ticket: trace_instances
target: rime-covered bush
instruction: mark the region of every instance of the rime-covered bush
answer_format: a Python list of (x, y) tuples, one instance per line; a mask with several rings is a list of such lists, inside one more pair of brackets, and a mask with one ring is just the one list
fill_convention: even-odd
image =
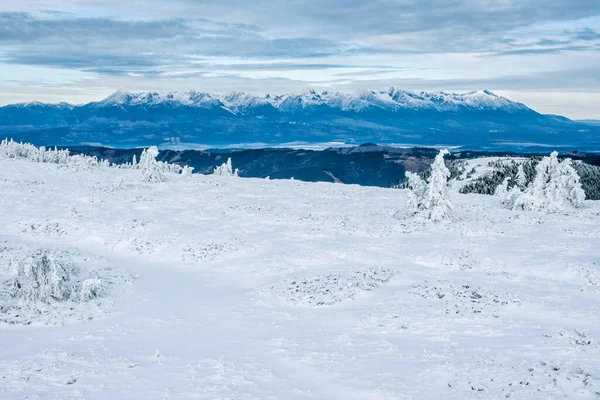
[(442, 149), (435, 158), (431, 168), (431, 173), (426, 183), (416, 174), (408, 172), (406, 175), (409, 181), (408, 186), (411, 191), (408, 205), (413, 212), (427, 219), (434, 221), (441, 221), (452, 216), (452, 207), (449, 196), (448, 187), (448, 181), (451, 174), (444, 161), (444, 156), (449, 154), (448, 150)]
[[(459, 193), (474, 193), (491, 195), (495, 194), (496, 190), (504, 181), (507, 177), (511, 178), (507, 187), (508, 192), (515, 186), (523, 185), (522, 190), (526, 187), (528, 183), (532, 181), (535, 175), (535, 167), (538, 162), (537, 158), (523, 161), (507, 160), (503, 159), (489, 162), (489, 166), (493, 168), (492, 171), (461, 187)], [(522, 173), (520, 178), (516, 177), (519, 173), (520, 168)]]
[(412, 214), (416, 214), (423, 210), (425, 205), (425, 198), (427, 194), (427, 184), (418, 174), (411, 172), (407, 171), (405, 175), (407, 179), (406, 186), (409, 190), (409, 197), (407, 205), (408, 208)]
[(214, 175), (227, 176), (239, 176), (239, 170), (237, 169), (233, 170), (231, 158), (228, 158), (227, 162), (215, 168), (213, 173)]
[(78, 154), (78, 155), (69, 156), (66, 163), (60, 164), (63, 168), (79, 171), (87, 171), (92, 170), (103, 164), (94, 156), (87, 156)]
[(100, 278), (94, 277), (86, 279), (80, 279), (80, 268), (76, 265), (64, 254), (48, 249), (38, 249), (24, 256), (19, 257), (11, 261), (14, 269), (14, 277), (10, 284), (12, 297), (21, 300), (23, 304), (33, 307), (37, 304), (49, 304), (69, 300), (79, 302), (84, 302), (94, 299), (100, 295), (104, 287), (103, 282)]
[(56, 254), (46, 249), (40, 249), (19, 260), (14, 261), (16, 269), (16, 275), (12, 285), (12, 296), (21, 299), (27, 303), (38, 303), (36, 302), (48, 303), (66, 300), (70, 298), (72, 291), (72, 285), (71, 280), (72, 276), (76, 271), (76, 267), (71, 263), (66, 261)]
[(141, 179), (143, 182), (152, 183), (165, 182), (166, 179), (161, 168), (156, 160), (156, 156), (157, 156), (159, 152), (156, 146), (153, 146), (144, 150), (140, 157), (139, 168), (141, 171)]
[[(164, 173), (172, 173), (179, 174), (183, 172), (183, 168), (176, 164), (164, 162), (156, 161), (156, 157), (158, 150), (155, 146), (143, 152), (139, 164), (134, 154), (132, 163), (118, 164), (112, 164), (107, 160), (100, 160), (94, 156), (89, 156), (81, 154), (70, 155), (69, 150), (47, 149), (44, 146), (38, 147), (28, 143), (19, 143), (6, 139), (0, 142), (0, 157), (25, 159), (34, 162), (51, 163), (58, 164), (60, 168), (75, 170), (92, 170), (99, 167), (103, 167), (107, 168), (112, 167), (123, 169), (142, 169), (143, 180), (148, 179), (153, 182), (164, 178)], [(156, 153), (152, 158), (148, 153), (150, 149), (152, 154), (155, 149)], [(144, 168), (145, 162), (147, 163), (145, 170)]]
[(91, 300), (101, 295), (102, 291), (104, 288), (104, 282), (99, 278), (91, 278), (83, 281), (75, 285), (73, 293), (71, 297), (73, 300), (77, 300), (81, 302), (86, 302)]
[(170, 173), (179, 174), (181, 173), (183, 168), (180, 166), (176, 164), (158, 161), (157, 160), (157, 164), (159, 169), (162, 173)]
[(194, 168), (186, 165), (181, 170), (181, 175), (184, 177), (188, 177), (192, 176), (192, 175)]
[(9, 158), (21, 158), (36, 162), (62, 164), (67, 164), (70, 158), (68, 150), (47, 149), (43, 146), (38, 148), (31, 144), (27, 143), (19, 143), (15, 142), (11, 139), (4, 139), (0, 144), (0, 155)]
[(498, 197), (505, 197), (509, 191), (508, 186), (511, 180), (511, 178), (510, 177), (506, 177), (502, 182), (495, 190), (494, 195)]

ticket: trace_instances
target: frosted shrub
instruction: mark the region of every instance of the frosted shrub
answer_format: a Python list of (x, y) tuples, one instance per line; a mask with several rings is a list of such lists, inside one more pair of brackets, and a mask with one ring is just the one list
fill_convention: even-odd
[(558, 152), (552, 152), (549, 157), (544, 157), (540, 163), (536, 166), (536, 174), (532, 183), (516, 199), (512, 208), (518, 209), (556, 212), (564, 209), (581, 207), (585, 198), (585, 194), (581, 186), (580, 178), (576, 171), (573, 167), (571, 159), (566, 159), (562, 162), (558, 161)]
[(69, 298), (71, 294), (70, 279), (75, 270), (73, 265), (64, 261), (48, 250), (47, 249), (38, 250), (21, 260), (17, 261), (16, 270), (16, 277), (13, 284), (12, 296), (23, 300), (28, 303), (35, 303), (37, 302), (48, 303), (65, 300)]
[(522, 192), (519, 187), (518, 184), (509, 189), (509, 185), (512, 180), (512, 177), (506, 177), (500, 185), (498, 185), (494, 193), (494, 195), (500, 198), (502, 203), (510, 208), (512, 208), (517, 200), (522, 194)]
[[(144, 169), (144, 156), (147, 163), (144, 177), (152, 182), (165, 180), (162, 174), (167, 173), (174, 173), (178, 174), (182, 172), (182, 167), (176, 164), (156, 161), (155, 158), (158, 153), (158, 149), (155, 146), (143, 152), (139, 164), (134, 154), (132, 162), (118, 165), (112, 164), (107, 160), (100, 160), (94, 156), (89, 156), (81, 154), (74, 155), (70, 155), (69, 150), (47, 149), (43, 146), (37, 147), (28, 143), (18, 143), (8, 139), (4, 139), (0, 144), (0, 157), (25, 159), (32, 162), (51, 163), (57, 164), (62, 168), (76, 170), (91, 170), (98, 167), (128, 169)], [(151, 157), (148, 151), (155, 154)]]
[(68, 169), (79, 171), (88, 171), (97, 167), (101, 164), (96, 157), (92, 157), (83, 155), (73, 155), (68, 158), (66, 163), (61, 165)]
[(99, 278), (93, 278), (85, 280), (75, 287), (73, 294), (74, 299), (82, 302), (86, 302), (98, 297), (103, 289), (103, 281)]
[(237, 169), (233, 170), (231, 158), (228, 158), (227, 162), (222, 164), (222, 165), (215, 168), (213, 173), (214, 175), (227, 176), (239, 176), (239, 170)]
[(427, 184), (418, 174), (407, 171), (405, 175), (408, 181), (407, 185), (410, 190), (409, 199), (407, 204), (410, 211), (414, 214), (418, 213), (424, 209), (425, 202), (425, 198), (427, 193)]
[(140, 157), (139, 167), (141, 171), (141, 181), (150, 183), (165, 182), (166, 179), (157, 162), (156, 157), (159, 152), (156, 146), (153, 146), (143, 151)]
[(500, 185), (498, 185), (494, 193), (495, 196), (501, 197), (505, 197), (508, 193), (509, 189), (508, 188), (509, 183), (511, 179), (510, 177), (506, 177)]
[(184, 177), (188, 177), (192, 176), (193, 170), (195, 168), (185, 165), (181, 170), (181, 175)]
[(179, 174), (181, 173), (183, 168), (180, 166), (176, 164), (169, 163), (157, 161), (157, 163), (159, 170), (163, 173), (170, 173)]
[(97, 277), (83, 279), (79, 277), (81, 270), (67, 257), (59, 252), (47, 249), (39, 249), (11, 261), (14, 266), (14, 278), (9, 282), (12, 289), (10, 294), (14, 298), (22, 301), (23, 305), (33, 308), (40, 304), (50, 304), (63, 301), (86, 302), (99, 296), (104, 289), (104, 281)]
[(23, 158), (35, 162), (62, 164), (67, 164), (69, 160), (69, 150), (59, 150), (56, 148), (48, 150), (43, 146), (38, 148), (28, 143), (19, 143), (6, 139), (0, 142), (0, 155), (9, 158)]

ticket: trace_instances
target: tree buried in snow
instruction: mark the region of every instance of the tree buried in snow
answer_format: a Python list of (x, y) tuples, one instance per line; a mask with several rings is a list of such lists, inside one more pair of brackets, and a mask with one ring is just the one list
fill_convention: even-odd
[(140, 157), (139, 167), (141, 170), (141, 179), (143, 182), (152, 183), (165, 182), (166, 180), (156, 159), (159, 152), (156, 146), (153, 146), (143, 151)]
[(416, 174), (407, 171), (406, 176), (409, 180), (408, 185), (412, 193), (408, 205), (414, 213), (436, 222), (449, 218), (452, 214), (452, 206), (449, 198), (448, 185), (448, 180), (450, 176), (450, 172), (444, 162), (444, 156), (450, 153), (447, 149), (442, 149), (435, 158), (431, 168), (431, 174), (426, 183)]
[(551, 153), (549, 157), (544, 157), (540, 163), (536, 166), (536, 174), (532, 183), (515, 199), (513, 209), (531, 210), (555, 212), (571, 208), (577, 208), (582, 206), (585, 198), (585, 194), (580, 183), (580, 178), (576, 171), (573, 167), (571, 159), (566, 159), (561, 162), (557, 159), (558, 154), (556, 151)]
[(239, 176), (239, 170), (237, 169), (233, 170), (231, 158), (228, 158), (227, 162), (222, 164), (223, 165), (217, 166), (214, 170), (213, 175), (228, 176)]

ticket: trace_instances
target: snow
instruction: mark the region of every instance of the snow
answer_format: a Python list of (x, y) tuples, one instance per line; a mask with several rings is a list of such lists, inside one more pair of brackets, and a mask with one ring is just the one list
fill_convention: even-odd
[[(100, 164), (81, 169), (0, 157), (0, 272), (1, 307), (12, 302), (5, 284), (14, 274), (12, 260), (40, 249), (52, 249), (77, 265), (81, 278), (109, 281), (113, 284), (91, 301), (55, 301), (0, 326), (0, 399), (95, 399), (99, 398), (248, 399), (598, 399), (600, 395), (600, 315), (598, 311), (600, 288), (600, 203), (586, 200), (583, 208), (561, 213), (508, 210), (495, 196), (460, 195), (454, 182), (450, 190), (454, 219), (441, 224), (411, 217), (405, 206), (410, 194), (405, 190), (283, 180), (247, 179), (213, 175), (183, 175), (165, 172), (166, 183), (141, 183), (139, 170), (110, 168)], [(488, 160), (476, 160), (468, 165), (486, 167)]]
[(301, 112), (323, 106), (346, 111), (360, 112), (372, 109), (376, 109), (394, 112), (404, 110), (425, 110), (458, 112), (462, 110), (502, 110), (510, 113), (532, 111), (523, 104), (514, 102), (488, 91), (475, 91), (461, 94), (440, 92), (411, 92), (392, 87), (384, 91), (360, 90), (354, 93), (345, 93), (324, 91), (320, 93), (313, 91), (297, 94), (268, 95), (264, 96), (240, 92), (234, 92), (227, 94), (211, 94), (194, 91), (186, 92), (137, 92), (117, 91), (94, 105), (102, 107), (125, 105), (143, 107), (149, 107), (163, 104), (210, 109), (219, 107), (237, 114), (246, 114), (257, 108), (270, 106), (277, 110), (290, 113)]

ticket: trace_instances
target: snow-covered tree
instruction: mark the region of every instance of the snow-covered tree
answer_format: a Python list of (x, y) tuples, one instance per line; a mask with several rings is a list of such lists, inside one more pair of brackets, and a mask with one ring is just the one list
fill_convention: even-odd
[(214, 175), (227, 176), (239, 176), (239, 170), (237, 169), (233, 170), (231, 158), (228, 158), (227, 162), (215, 168), (213, 173)]
[(409, 198), (407, 206), (410, 211), (415, 214), (423, 210), (425, 205), (425, 200), (427, 193), (427, 183), (417, 174), (412, 172), (406, 171), (405, 175), (407, 179), (407, 186), (410, 190)]
[(152, 146), (142, 152), (139, 163), (141, 171), (141, 181), (150, 183), (165, 182), (166, 179), (161, 170), (156, 159), (159, 152), (156, 146)]
[(450, 172), (444, 162), (444, 156), (450, 153), (447, 149), (442, 149), (435, 158), (431, 170), (431, 174), (428, 180), (428, 184), (427, 193), (425, 199), (425, 208), (427, 217), (434, 221), (441, 221), (451, 216), (452, 212), (452, 207), (449, 196), (448, 189), (448, 180), (450, 176)]
[(560, 200), (568, 205), (575, 207), (581, 207), (585, 199), (585, 193), (582, 187), (579, 176), (576, 170), (573, 168), (571, 159), (565, 159), (559, 164), (557, 173), (558, 185), (560, 196)]
[(566, 208), (581, 207), (585, 198), (585, 194), (581, 186), (580, 179), (576, 171), (572, 166), (570, 158), (562, 162), (558, 161), (558, 152), (552, 152), (549, 156), (542, 159), (536, 167), (536, 174), (534, 180), (516, 200), (513, 208), (528, 210), (532, 210), (556, 212)]
[(416, 174), (408, 172), (405, 174), (409, 181), (408, 186), (411, 191), (408, 207), (412, 212), (434, 221), (440, 221), (449, 218), (452, 213), (452, 206), (449, 198), (448, 187), (448, 180), (450, 176), (450, 172), (444, 161), (444, 156), (450, 153), (446, 149), (442, 149), (435, 158), (431, 168), (431, 173), (426, 183)]
[(523, 164), (519, 164), (516, 177), (516, 185), (521, 191), (525, 189), (527, 185), (527, 178), (524, 169)]

